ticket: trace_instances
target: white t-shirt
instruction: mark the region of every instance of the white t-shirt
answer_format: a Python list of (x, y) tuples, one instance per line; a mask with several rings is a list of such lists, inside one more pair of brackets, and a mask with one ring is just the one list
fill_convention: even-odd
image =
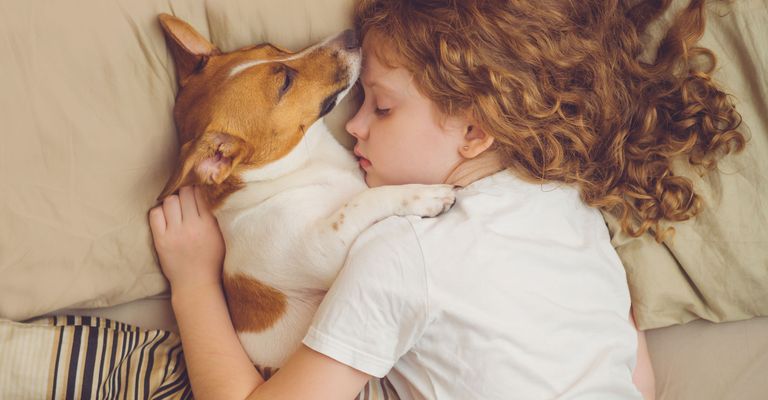
[(437, 218), (391, 217), (371, 227), (357, 239), (340, 274), (320, 306), (304, 342), (308, 347), (377, 378), (387, 374), (402, 400), (415, 399), (638, 399), (642, 397), (631, 381), (636, 362), (637, 334), (628, 320), (630, 301), (624, 269), (610, 242), (606, 226), (599, 212), (585, 205), (574, 188), (563, 185), (525, 183), (505, 170), (480, 180), (459, 191), (454, 208)]

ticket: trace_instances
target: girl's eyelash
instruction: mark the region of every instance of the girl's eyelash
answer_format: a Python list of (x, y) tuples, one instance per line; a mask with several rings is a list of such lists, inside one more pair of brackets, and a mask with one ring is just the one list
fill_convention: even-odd
[[(357, 93), (361, 102), (364, 101), (366, 97), (362, 85), (359, 80), (355, 82), (356, 90), (357, 88)], [(379, 116), (384, 116), (388, 114), (389, 114), (390, 110), (389, 108), (384, 109), (377, 106), (374, 110), (374, 113)]]

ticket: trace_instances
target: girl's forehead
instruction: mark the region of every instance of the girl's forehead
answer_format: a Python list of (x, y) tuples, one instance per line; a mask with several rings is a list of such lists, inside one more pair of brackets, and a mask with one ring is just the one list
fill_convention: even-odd
[(370, 74), (381, 75), (387, 73), (392, 69), (384, 65), (380, 60), (376, 52), (372, 51), (364, 51), (362, 59), (362, 74)]
[(361, 80), (364, 85), (370, 87), (375, 87), (385, 89), (390, 92), (408, 92), (412, 81), (412, 76), (409, 71), (402, 67), (389, 67), (383, 64), (373, 55), (363, 62)]
[(364, 37), (362, 48), (363, 53), (361, 79), (365, 86), (380, 86), (394, 93), (401, 93), (406, 94), (414, 91), (413, 84), (413, 74), (407, 69), (397, 63), (397, 56), (392, 48), (390, 43), (385, 39), (381, 38), (379, 34), (373, 34), (371, 32)]
[[(408, 83), (411, 79), (411, 74), (405, 67), (394, 65), (389, 65), (386, 61), (381, 59), (382, 52), (370, 49), (363, 48), (362, 69), (362, 79), (367, 82), (369, 80), (383, 80)], [(386, 51), (384, 48), (380, 50)]]
[(369, 31), (363, 39), (362, 46), (363, 59), (364, 63), (366, 58), (374, 58), (379, 65), (389, 68), (395, 68), (402, 65), (399, 59), (399, 55), (395, 48), (393, 43), (375, 31)]

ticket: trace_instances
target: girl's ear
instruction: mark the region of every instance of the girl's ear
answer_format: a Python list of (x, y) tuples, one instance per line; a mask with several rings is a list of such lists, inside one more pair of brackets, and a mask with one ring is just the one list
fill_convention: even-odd
[(459, 151), (462, 157), (469, 159), (475, 158), (489, 148), (494, 142), (494, 137), (488, 134), (481, 128), (477, 125), (468, 125), (466, 131), (462, 145)]

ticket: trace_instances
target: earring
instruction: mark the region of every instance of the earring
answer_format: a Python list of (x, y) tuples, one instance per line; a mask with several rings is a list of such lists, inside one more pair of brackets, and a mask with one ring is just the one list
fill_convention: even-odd
[(463, 146), (462, 149), (466, 151), (469, 150), (469, 146), (467, 145)]

